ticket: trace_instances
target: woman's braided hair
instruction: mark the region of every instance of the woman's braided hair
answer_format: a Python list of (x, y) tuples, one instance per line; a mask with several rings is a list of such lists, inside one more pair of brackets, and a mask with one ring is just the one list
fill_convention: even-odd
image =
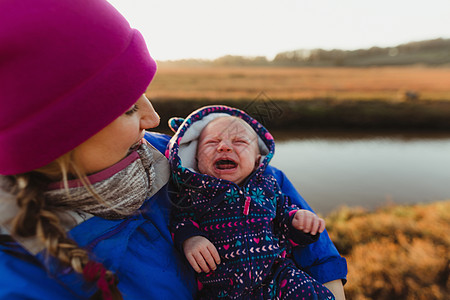
[(72, 158), (73, 152), (69, 152), (46, 166), (36, 170), (22, 174), (9, 176), (13, 185), (13, 191), (16, 196), (19, 212), (13, 220), (12, 234), (26, 238), (36, 236), (44, 245), (48, 255), (56, 258), (65, 265), (69, 266), (76, 272), (82, 274), (87, 281), (96, 282), (98, 290), (90, 299), (107, 299), (116, 300), (123, 299), (117, 286), (118, 282), (113, 272), (104, 268), (102, 264), (91, 260), (87, 251), (79, 247), (72, 239), (68, 238), (57, 214), (59, 209), (46, 203), (43, 193), (50, 182), (56, 180), (62, 180), (67, 189), (68, 174), (73, 174), (80, 179), (88, 190), (93, 190), (86, 179), (86, 175), (77, 167)]

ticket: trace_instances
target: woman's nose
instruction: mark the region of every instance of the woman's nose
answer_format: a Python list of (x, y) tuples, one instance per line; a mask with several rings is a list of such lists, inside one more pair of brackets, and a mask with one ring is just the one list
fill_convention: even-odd
[(160, 118), (159, 116), (153, 107), (150, 101), (144, 96), (143, 96), (146, 100), (144, 106), (142, 110), (140, 124), (141, 129), (148, 129), (153, 128), (158, 126), (160, 122)]

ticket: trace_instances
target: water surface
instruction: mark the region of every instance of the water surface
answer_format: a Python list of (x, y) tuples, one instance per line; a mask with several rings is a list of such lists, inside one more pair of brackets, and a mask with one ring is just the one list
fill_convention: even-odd
[(317, 211), (324, 215), (341, 206), (360, 206), (370, 209), (389, 203), (406, 204), (450, 199), (450, 133), (355, 133), (333, 132), (301, 132), (289, 133), (273, 132), (276, 142), (276, 152), (271, 164), (283, 170), (303, 197)]

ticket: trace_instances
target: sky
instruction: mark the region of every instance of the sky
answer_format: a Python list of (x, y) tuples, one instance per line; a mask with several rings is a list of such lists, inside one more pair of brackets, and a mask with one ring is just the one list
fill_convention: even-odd
[(166, 0), (107, 0), (124, 15), (133, 27), (139, 29), (144, 36), (151, 54), (156, 60), (172, 60), (193, 58), (204, 59), (214, 59), (225, 55), (262, 56), (272, 59), (277, 53), (300, 49), (336, 49), (351, 50), (374, 47), (392, 47), (404, 43), (439, 38), (450, 38), (450, 0), (288, 0)]

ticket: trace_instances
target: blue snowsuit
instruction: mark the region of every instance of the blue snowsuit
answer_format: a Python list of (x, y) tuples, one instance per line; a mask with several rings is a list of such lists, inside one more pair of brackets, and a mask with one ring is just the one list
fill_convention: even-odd
[[(181, 119), (172, 119), (171, 126), (178, 129), (169, 146), (169, 156), (175, 188), (178, 193), (174, 197), (177, 207), (174, 211), (172, 226), (175, 243), (180, 250), (184, 241), (193, 236), (205, 236), (216, 246), (222, 261), (214, 272), (197, 274), (201, 289), (201, 298), (208, 299), (226, 298), (233, 299), (276, 299), (282, 295), (282, 299), (293, 299), (299, 295), (307, 299), (334, 299), (331, 293), (307, 274), (297, 268), (291, 258), (292, 245), (304, 246), (316, 241), (320, 236), (307, 234), (292, 227), (292, 219), (298, 208), (282, 190), (275, 177), (266, 171), (268, 164), (274, 153), (274, 141), (269, 132), (260, 124), (242, 111), (224, 106), (211, 106), (194, 111), (181, 125)], [(258, 168), (239, 186), (229, 181), (198, 173), (192, 156), (196, 151), (196, 138), (211, 120), (222, 115), (232, 115), (244, 119), (258, 134), (260, 148), (264, 158)]]

